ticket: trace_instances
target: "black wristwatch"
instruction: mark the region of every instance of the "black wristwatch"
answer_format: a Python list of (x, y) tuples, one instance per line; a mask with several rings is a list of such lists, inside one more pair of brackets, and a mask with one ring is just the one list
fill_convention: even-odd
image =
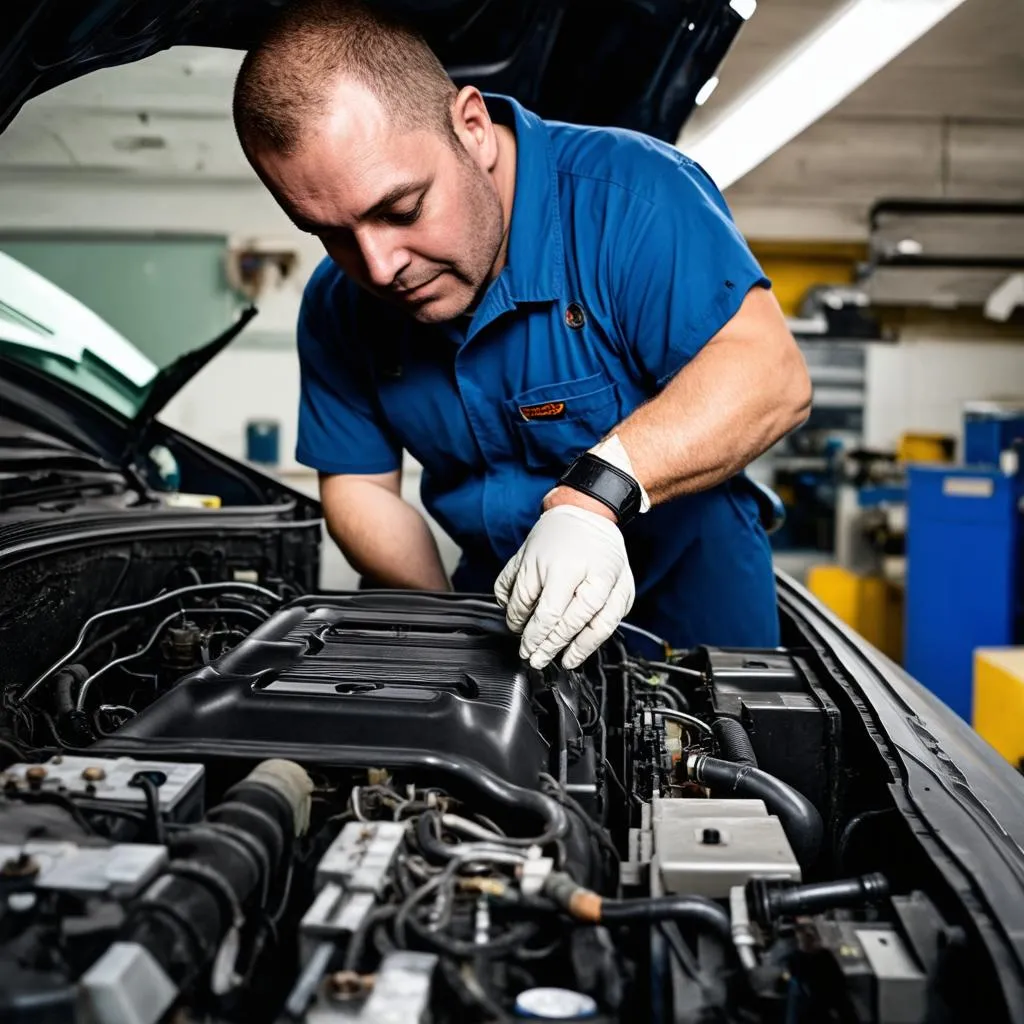
[(600, 457), (587, 452), (577, 457), (562, 474), (558, 483), (586, 494), (605, 505), (616, 514), (619, 527), (623, 526), (636, 516), (641, 508), (642, 493), (639, 483), (631, 476)]

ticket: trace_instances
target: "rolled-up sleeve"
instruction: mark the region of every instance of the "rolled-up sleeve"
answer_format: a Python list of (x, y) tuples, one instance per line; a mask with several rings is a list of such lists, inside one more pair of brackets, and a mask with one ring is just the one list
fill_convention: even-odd
[(301, 382), (296, 461), (327, 474), (372, 474), (389, 472), (401, 467), (401, 446), (390, 430), (377, 403), (372, 371), (354, 336), (351, 297), (346, 282), (328, 260), (316, 269), (305, 289), (298, 318), (297, 337)]
[(660, 388), (673, 376), (737, 313), (747, 293), (755, 286), (770, 287), (770, 283), (736, 225), (720, 191), (698, 165), (679, 154), (678, 160), (661, 162), (651, 192), (633, 202), (633, 216), (623, 221), (616, 240), (614, 293), (615, 314), (630, 360)]

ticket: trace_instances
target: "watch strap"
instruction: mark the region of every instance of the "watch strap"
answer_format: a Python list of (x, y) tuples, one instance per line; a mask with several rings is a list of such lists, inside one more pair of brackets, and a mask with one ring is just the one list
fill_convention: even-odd
[(623, 526), (641, 510), (641, 489), (639, 483), (630, 475), (599, 456), (586, 452), (577, 457), (562, 474), (559, 483), (586, 494), (603, 504), (616, 514), (619, 527)]

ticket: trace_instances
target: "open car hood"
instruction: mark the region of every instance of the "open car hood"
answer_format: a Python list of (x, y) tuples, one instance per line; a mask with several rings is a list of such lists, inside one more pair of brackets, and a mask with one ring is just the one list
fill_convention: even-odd
[[(232, 323), (211, 340), (185, 353), (160, 369), (89, 308), (49, 280), (0, 251), (0, 362), (6, 357), (32, 365), (71, 384), (126, 418), (126, 447), (119, 460), (123, 465), (136, 455), (158, 413), (213, 358), (242, 332), (257, 313), (254, 307), (245, 308)], [(65, 366), (65, 373), (54, 373), (53, 364)], [(120, 387), (111, 385), (113, 380), (120, 381)]]
[[(418, 24), (458, 83), (470, 82), (485, 90), (512, 95), (544, 117), (633, 128), (673, 142), (694, 105), (696, 95), (723, 58), (744, 20), (729, 0), (377, 0)], [(0, 132), (28, 99), (96, 69), (128, 63), (179, 44), (245, 49), (253, 44), (270, 18), (288, 0), (8, 0), (0, 8)]]

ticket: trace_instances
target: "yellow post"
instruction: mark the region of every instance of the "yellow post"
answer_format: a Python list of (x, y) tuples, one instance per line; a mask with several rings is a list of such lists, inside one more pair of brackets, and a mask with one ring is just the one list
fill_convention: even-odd
[(859, 575), (841, 566), (825, 565), (812, 567), (808, 572), (807, 583), (808, 589), (841, 619), (882, 652), (897, 662), (902, 658), (903, 597), (901, 588), (880, 577)]
[(976, 731), (1004, 757), (1017, 767), (1024, 756), (1024, 647), (1009, 648), (980, 648), (975, 651), (974, 666), (972, 723)]
[(955, 438), (944, 434), (910, 431), (902, 434), (897, 445), (897, 459), (904, 463), (951, 463), (955, 450)]

